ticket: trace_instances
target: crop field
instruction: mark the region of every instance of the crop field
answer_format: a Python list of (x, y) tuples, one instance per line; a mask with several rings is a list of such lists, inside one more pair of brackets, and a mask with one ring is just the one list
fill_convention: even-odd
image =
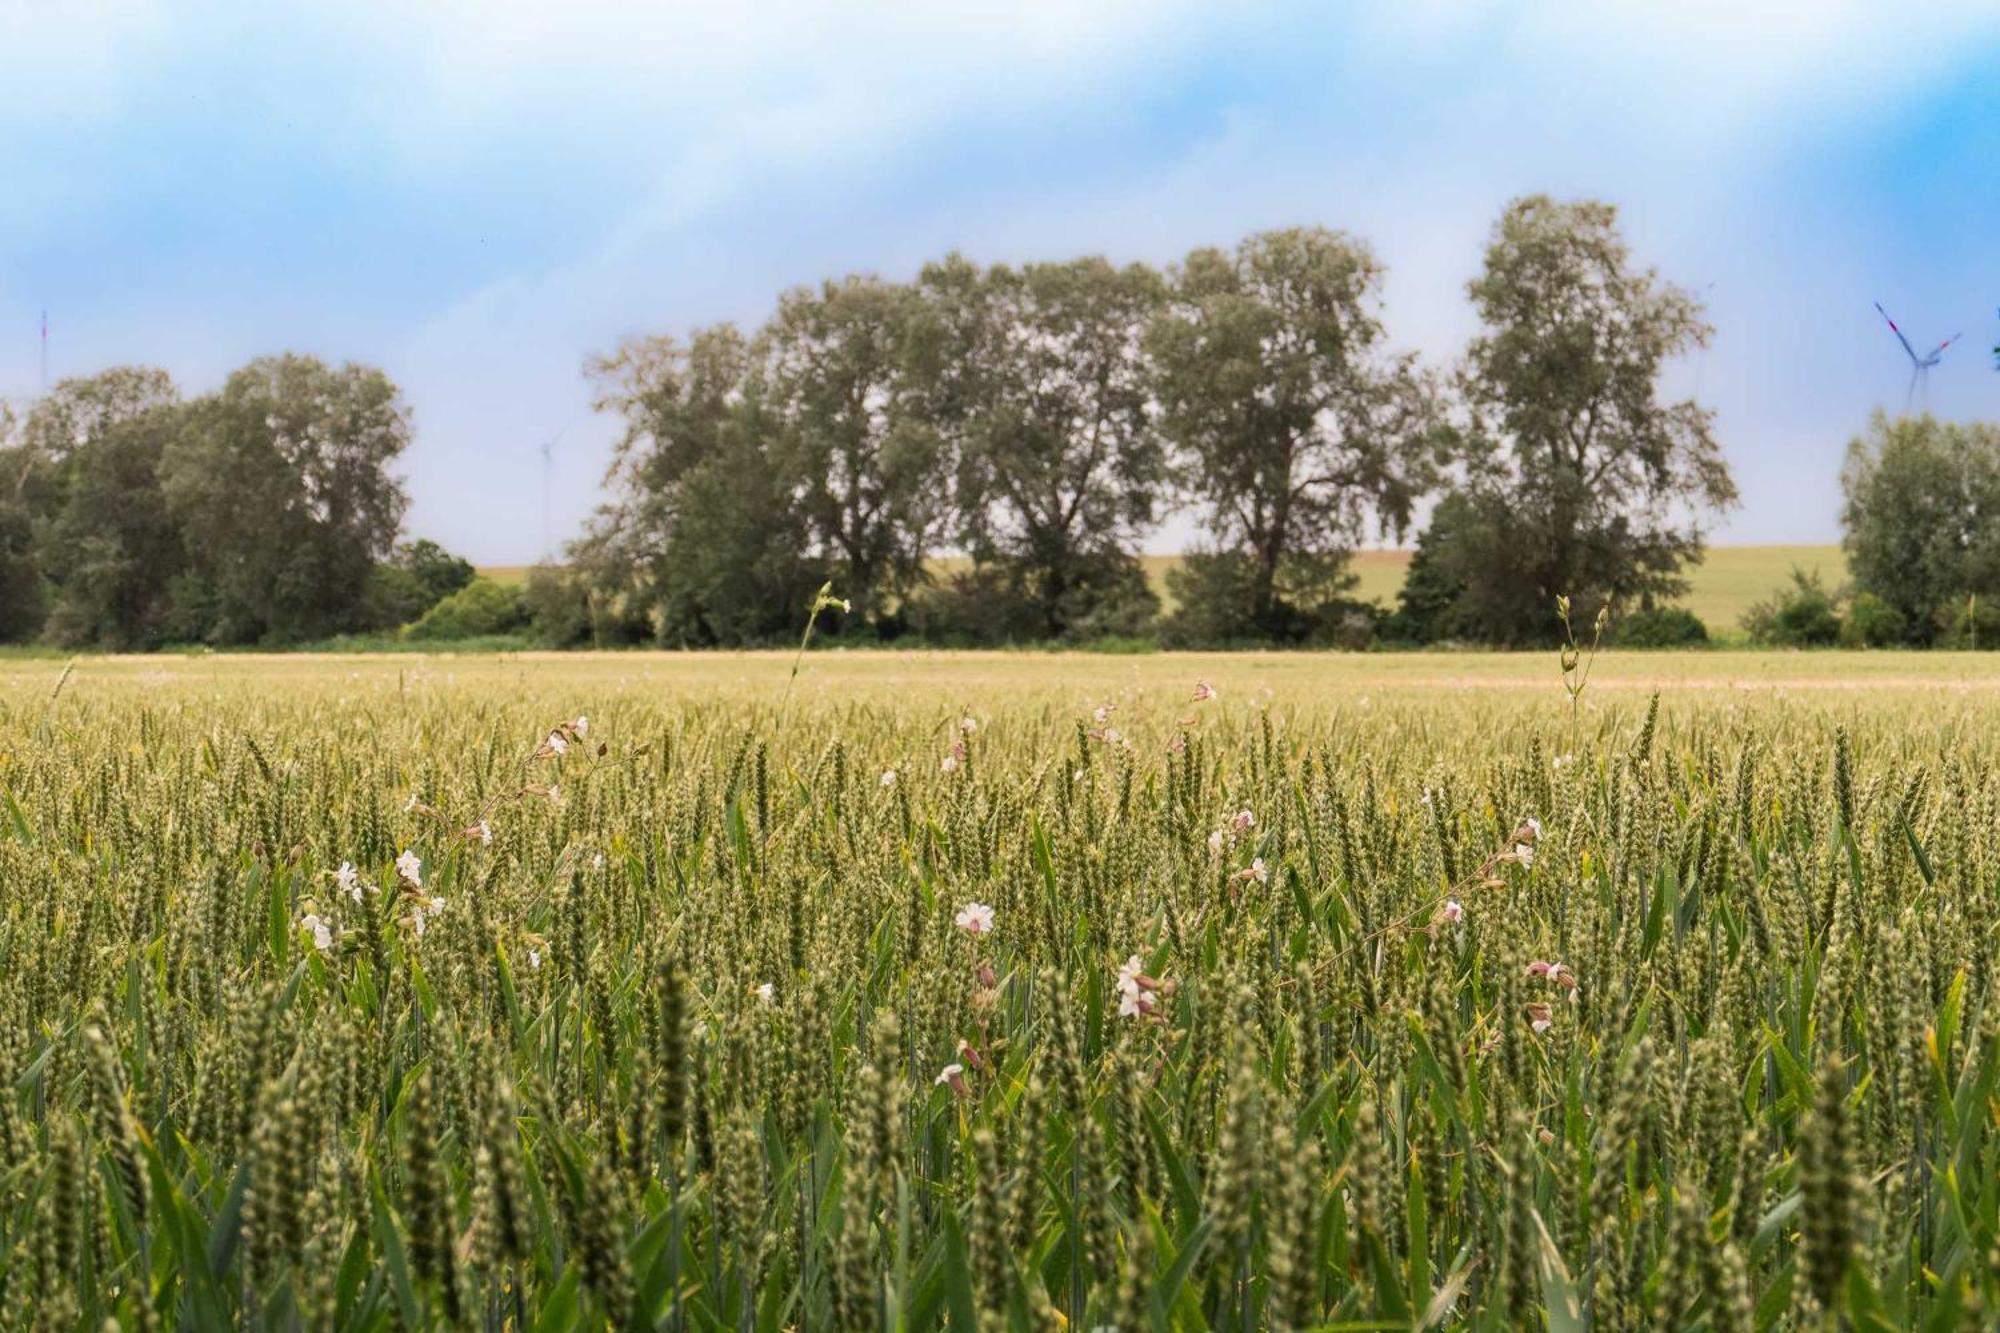
[(8, 1327), (621, 1330), (1965, 1329), (2000, 1316), (2000, 657), (1986, 654), (1604, 654), (1573, 707), (1551, 655), (810, 654), (664, 655), (166, 657), (0, 661), (0, 1303)]

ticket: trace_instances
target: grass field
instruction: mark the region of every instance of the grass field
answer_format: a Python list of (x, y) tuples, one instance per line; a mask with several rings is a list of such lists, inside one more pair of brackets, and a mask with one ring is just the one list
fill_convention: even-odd
[(2000, 654), (1604, 654), (1572, 709), (1551, 655), (817, 653), (673, 654), (225, 656), (0, 660), (0, 1292), (20, 1328), (1002, 1330), (1973, 1328), (2000, 1304)]
[[(1837, 590), (1845, 579), (1845, 557), (1837, 545), (1746, 545), (1711, 547), (1704, 562), (1690, 571), (1691, 589), (1683, 604), (1701, 618), (1715, 637), (1726, 640), (1736, 637), (1742, 615), (1753, 605), (1786, 584), (1794, 567), (1819, 572), (1830, 589)], [(1356, 596), (1386, 607), (1393, 606), (1402, 584), (1410, 557), (1409, 550), (1376, 550), (1358, 552), (1352, 566), (1359, 579)], [(1171, 605), (1164, 575), (1180, 558), (1172, 555), (1149, 555), (1141, 557), (1155, 590)], [(507, 583), (525, 581), (527, 566), (488, 566), (480, 572)]]

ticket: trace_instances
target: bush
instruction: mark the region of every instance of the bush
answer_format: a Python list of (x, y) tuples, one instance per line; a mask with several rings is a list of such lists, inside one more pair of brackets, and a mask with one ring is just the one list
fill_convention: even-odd
[(1709, 642), (1709, 636), (1704, 623), (1689, 610), (1679, 607), (1649, 607), (1618, 617), (1611, 628), (1610, 643), (1618, 647), (1637, 649), (1665, 649), (1704, 646)]
[(1795, 566), (1791, 573), (1792, 587), (1781, 589), (1770, 598), (1753, 606), (1740, 622), (1756, 643), (1774, 646), (1795, 647), (1827, 646), (1838, 642), (1841, 636), (1841, 621), (1834, 609), (1831, 595), (1825, 589), (1816, 570), (1810, 573)]
[(1162, 645), (1171, 648), (1240, 648), (1309, 645), (1363, 648), (1373, 639), (1377, 628), (1374, 609), (1350, 596), (1358, 580), (1349, 567), (1346, 551), (1290, 555), (1281, 562), (1274, 581), (1275, 603), (1265, 617), (1258, 616), (1258, 568), (1246, 554), (1232, 551), (1190, 552), (1166, 572), (1166, 582), (1176, 608), (1159, 622)]
[(446, 640), (508, 633), (522, 628), (527, 622), (527, 612), (522, 590), (485, 578), (475, 578), (471, 583), (433, 606), (416, 621), (402, 628), (402, 637), (412, 640)]
[(1941, 617), (1941, 633), (1936, 641), (1939, 646), (1957, 650), (1983, 650), (2000, 649), (2000, 599), (1968, 597), (1956, 600)]
[(528, 571), (523, 592), (523, 606), (532, 635), (543, 647), (564, 648), (583, 644), (591, 634), (591, 617), (588, 597), (579, 579), (561, 566), (536, 565)]
[(1862, 592), (1853, 598), (1841, 631), (1841, 643), (1847, 647), (1874, 648), (1891, 646), (1907, 640), (1908, 623), (1905, 616), (1874, 593)]
[(1135, 639), (1149, 633), (1159, 604), (1138, 561), (1120, 552), (1078, 562), (1071, 585), (1052, 598), (1036, 585), (1036, 572), (1012, 561), (998, 560), (961, 568), (914, 591), (899, 611), (909, 630), (929, 643), (947, 646), (992, 646), (1052, 643), (1092, 644), (1109, 639)]

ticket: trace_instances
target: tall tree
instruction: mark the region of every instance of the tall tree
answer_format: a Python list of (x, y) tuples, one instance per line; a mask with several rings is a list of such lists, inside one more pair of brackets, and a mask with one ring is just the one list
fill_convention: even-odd
[(694, 644), (755, 642), (794, 631), (803, 619), (819, 568), (802, 553), (808, 537), (776, 462), (767, 418), (758, 408), (758, 350), (731, 325), (700, 329), (685, 343), (667, 336), (628, 341), (616, 354), (593, 362), (588, 371), (599, 385), (596, 407), (622, 416), (625, 424), (607, 480), (613, 495), (570, 555), (592, 601), (597, 633), (639, 620), (661, 642)]
[[(1431, 394), (1412, 357), (1387, 352), (1378, 316), (1382, 269), (1363, 242), (1317, 228), (1267, 232), (1247, 238), (1233, 251), (1197, 249), (1172, 273), (1167, 305), (1147, 337), (1164, 433), (1178, 450), (1191, 494), (1204, 505), (1215, 554), (1188, 567), (1242, 598), (1242, 632), (1283, 638), (1301, 632), (1300, 613), (1342, 586), (1346, 557), (1371, 528), (1400, 535), (1418, 498), (1434, 483), (1438, 459)], [(1219, 608), (1188, 580), (1179, 590), (1211, 617)]]
[(169, 585), (186, 561), (180, 534), (168, 513), (159, 477), (160, 460), (180, 424), (180, 400), (168, 374), (153, 368), (119, 367), (90, 377), (64, 380), (36, 404), (24, 430), (24, 444), (43, 474), (32, 503), (38, 512), (35, 532), (40, 568), (51, 589), (46, 635), (64, 645), (132, 649), (157, 646), (167, 629)]
[(395, 385), (379, 370), (351, 364), (335, 369), (314, 358), (289, 354), (259, 359), (231, 375), (222, 391), (194, 402), (160, 463), (168, 510), (185, 537), (190, 571), (175, 583), (179, 632), (217, 642), (287, 641), (345, 631), (361, 623), (369, 569), (393, 544), (408, 498), (388, 467), (411, 441), (410, 416)]
[(1139, 264), (1118, 269), (1099, 257), (992, 270), (972, 287), (953, 264), (927, 268), (920, 284), (931, 303), (956, 305), (939, 318), (946, 329), (976, 329), (963, 343), (976, 372), (952, 365), (949, 373), (971, 382), (955, 397), (969, 401), (958, 419), (957, 488), (961, 540), (980, 565), (996, 565), (1030, 605), (1046, 636), (1105, 625), (1123, 602), (1148, 615), (1152, 598), (1130, 546), (1156, 519), (1167, 475), (1166, 450), (1150, 418), (1151, 389), (1142, 352), (1143, 336), (1164, 292), (1158, 273)]
[(1988, 423), (1948, 423), (1929, 416), (1891, 420), (1877, 411), (1865, 435), (1850, 442), (1842, 472), (1844, 544), (1850, 575), (1858, 589), (1874, 594), (1902, 615), (1905, 631), (1913, 642), (1930, 643), (1962, 618), (1967, 598), (2000, 596), (2000, 490), (2000, 428)]
[(1484, 460), (1473, 481), (1491, 548), (1478, 563), (1489, 573), (1486, 596), (1459, 611), (1458, 620), (1496, 641), (1545, 640), (1555, 635), (1554, 598), (1569, 594), (1585, 617), (1605, 598), (1641, 604), (1685, 591), (1682, 566), (1702, 553), (1706, 515), (1736, 502), (1736, 489), (1711, 429), (1711, 414), (1693, 401), (1662, 402), (1659, 379), (1668, 360), (1706, 343), (1711, 332), (1694, 295), (1632, 266), (1612, 206), (1590, 201), (1563, 203), (1538, 195), (1513, 201), (1498, 220), (1480, 275), (1467, 288), (1486, 330), (1471, 343), (1462, 382), (1471, 439)]
[(19, 421), (7, 404), (0, 401), (0, 641), (16, 642), (32, 638), (42, 629), (46, 610), (44, 587), (33, 539), (33, 522), (28, 492), (37, 474), (37, 455), (19, 440)]
[(924, 580), (924, 561), (951, 512), (945, 454), (938, 433), (925, 414), (913, 409), (921, 314), (912, 289), (865, 276), (787, 292), (758, 339), (764, 378), (758, 400), (778, 443), (777, 458), (809, 529), (814, 552), (824, 560), (840, 594), (852, 602), (851, 620), (885, 629), (900, 600)]

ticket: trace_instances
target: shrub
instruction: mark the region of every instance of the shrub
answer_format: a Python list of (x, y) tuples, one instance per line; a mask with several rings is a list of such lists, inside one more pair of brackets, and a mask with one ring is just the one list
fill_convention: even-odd
[(1609, 642), (1618, 647), (1641, 649), (1660, 649), (1702, 646), (1709, 642), (1709, 636), (1704, 623), (1689, 610), (1679, 607), (1647, 607), (1620, 617), (1613, 624)]
[(505, 634), (522, 628), (527, 623), (527, 612), (521, 589), (481, 577), (434, 605), (416, 621), (404, 627), (402, 636), (412, 640), (443, 640)]
[(1847, 647), (1870, 648), (1887, 647), (1904, 641), (1907, 637), (1908, 625), (1905, 616), (1874, 593), (1862, 592), (1853, 598), (1841, 631), (1841, 643)]
[(1977, 649), (1981, 650), (2000, 649), (2000, 599), (1968, 596), (1957, 600), (1940, 615), (1941, 631), (1936, 642), (1938, 646), (1958, 650)]
[(589, 638), (591, 629), (590, 609), (587, 595), (579, 580), (561, 566), (536, 565), (528, 571), (522, 596), (524, 609), (532, 636), (544, 647), (563, 648), (581, 644)]
[(1839, 641), (1841, 634), (1841, 622), (1817, 572), (1794, 567), (1791, 586), (1779, 590), (1770, 598), (1755, 604), (1740, 622), (1757, 643), (1774, 646), (1793, 647), (1827, 646)]

